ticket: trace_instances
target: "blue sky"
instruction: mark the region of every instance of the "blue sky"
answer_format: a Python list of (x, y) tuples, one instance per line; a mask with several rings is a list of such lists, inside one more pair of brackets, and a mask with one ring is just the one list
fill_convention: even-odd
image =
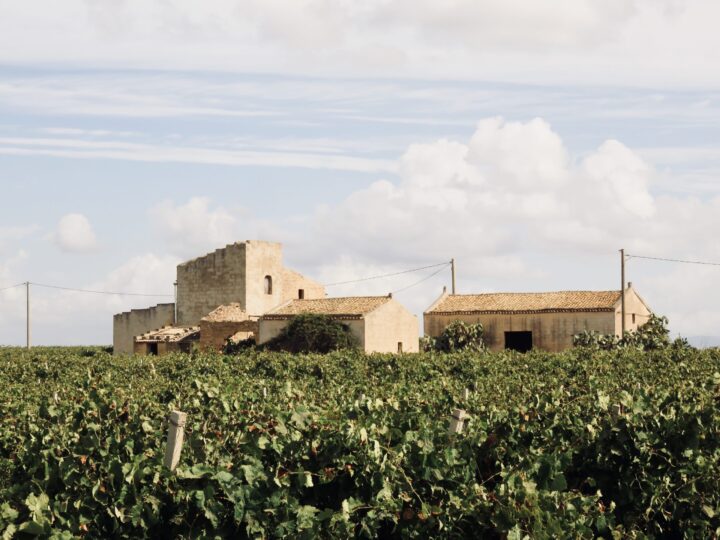
[[(708, 21), (720, 14), (713, 3), (696, 1), (550, 1), (542, 13), (524, 3), (459, 1), (449, 10), (431, 2), (376, 1), (364, 5), (323, 1), (281, 2), (123, 2), (104, 4), (72, 0), (62, 6), (35, 0), (19, 3), (0, 0), (0, 288), (25, 281), (104, 290), (171, 294), (175, 263), (236, 240), (259, 238), (284, 242), (287, 264), (325, 283), (457, 259), (460, 292), (617, 288), (619, 247), (644, 255), (719, 261), (720, 190), (720, 77), (716, 69), (720, 44)], [(635, 259), (628, 264), (629, 277), (654, 310), (669, 315), (673, 331), (689, 335), (719, 335), (718, 268), (659, 263)], [(34, 341), (39, 344), (110, 343), (112, 313), (149, 304), (153, 299), (81, 294), (40, 288), (33, 289)], [(19, 288), (0, 292), (0, 344), (24, 342), (24, 292)], [(432, 273), (425, 272), (328, 290), (332, 294), (382, 294), (408, 286)], [(447, 271), (397, 295), (419, 314), (450, 280)]]

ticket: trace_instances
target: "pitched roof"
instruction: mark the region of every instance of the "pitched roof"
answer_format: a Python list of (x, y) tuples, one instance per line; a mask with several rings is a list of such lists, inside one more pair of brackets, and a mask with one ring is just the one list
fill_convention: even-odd
[(283, 319), (306, 313), (331, 315), (337, 317), (343, 316), (357, 318), (369, 313), (392, 299), (388, 296), (369, 296), (365, 297), (345, 297), (333, 298), (294, 300), (282, 305), (263, 316), (264, 319)]
[(166, 326), (159, 329), (147, 332), (135, 337), (135, 341), (140, 342), (179, 342), (188, 339), (194, 339), (199, 338), (200, 328), (197, 326), (186, 327)]
[(620, 298), (620, 290), (616, 291), (568, 291), (533, 293), (493, 293), (466, 295), (448, 295), (431, 308), (427, 313), (473, 313), (544, 312), (585, 311), (612, 311)]
[(207, 322), (242, 322), (247, 320), (250, 318), (246, 311), (242, 309), (239, 303), (229, 303), (231, 304), (221, 305), (200, 320)]

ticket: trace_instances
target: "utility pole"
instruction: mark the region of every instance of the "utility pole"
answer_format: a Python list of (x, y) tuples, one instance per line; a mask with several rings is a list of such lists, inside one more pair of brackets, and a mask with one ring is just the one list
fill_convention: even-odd
[(626, 329), (626, 318), (625, 295), (625, 258), (624, 249), (620, 249), (621, 261), (621, 328), (622, 332), (621, 337), (622, 339), (624, 337)]
[(451, 286), (452, 284), (451, 289), (453, 295), (457, 294), (456, 293), (456, 275), (455, 260), (453, 257), (451, 260), (451, 279), (452, 277)]
[(173, 324), (177, 326), (178, 312), (178, 283), (176, 280), (174, 283), (174, 319)]
[(26, 287), (26, 345), (27, 349), (31, 349), (31, 330), (30, 307), (30, 283), (29, 281), (25, 283)]

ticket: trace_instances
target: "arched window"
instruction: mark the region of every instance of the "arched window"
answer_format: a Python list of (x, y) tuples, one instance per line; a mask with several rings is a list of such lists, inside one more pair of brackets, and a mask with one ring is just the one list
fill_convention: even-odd
[(267, 294), (271, 295), (272, 293), (272, 278), (270, 275), (266, 275), (264, 279), (264, 290), (265, 294)]

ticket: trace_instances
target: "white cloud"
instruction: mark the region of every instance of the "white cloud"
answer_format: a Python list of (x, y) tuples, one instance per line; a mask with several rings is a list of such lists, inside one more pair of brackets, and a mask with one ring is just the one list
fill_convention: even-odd
[(346, 0), (249, 0), (240, 4), (229, 0), (207, 0), (200, 5), (190, 0), (132, 0), (98, 3), (85, 0), (67, 0), (61, 5), (50, 0), (27, 0), (23, 2), (3, 1), (0, 23), (0, 62), (7, 64), (62, 64), (75, 66), (292, 73), (301, 74), (476, 78), (546, 83), (555, 82), (605, 83), (620, 80), (640, 85), (650, 81), (671, 85), (699, 85), (717, 83), (719, 75), (712, 67), (717, 64), (720, 38), (713, 24), (720, 16), (719, 5), (703, 0), (548, 0), (538, 3), (515, 0), (457, 0), (449, 3), (432, 0), (375, 0), (369, 3)]
[[(132, 258), (96, 281), (84, 283), (63, 282), (67, 286), (96, 291), (140, 293), (159, 296), (130, 296), (54, 290), (38, 286), (31, 287), (32, 339), (34, 344), (110, 344), (112, 340), (112, 315), (133, 308), (143, 308), (160, 303), (173, 302), (173, 287), (176, 266), (180, 261), (177, 257), (147, 253)], [(6, 309), (0, 310), (0, 344), (23, 344), (25, 339), (25, 289), (21, 287), (0, 292), (0, 299)], [(3, 274), (4, 265), (0, 265), (0, 278)]]
[(182, 256), (195, 257), (203, 254), (207, 251), (220, 247), (238, 240), (237, 234), (238, 224), (236, 217), (223, 207), (211, 208), (211, 199), (204, 197), (193, 197), (185, 204), (179, 205), (170, 200), (164, 201), (149, 210), (150, 216), (156, 227), (166, 241), (168, 247), (172, 252)]
[(55, 231), (52, 236), (57, 245), (64, 251), (78, 253), (91, 251), (97, 247), (97, 241), (96, 236), (90, 223), (83, 214), (75, 213), (64, 215), (59, 222)]

